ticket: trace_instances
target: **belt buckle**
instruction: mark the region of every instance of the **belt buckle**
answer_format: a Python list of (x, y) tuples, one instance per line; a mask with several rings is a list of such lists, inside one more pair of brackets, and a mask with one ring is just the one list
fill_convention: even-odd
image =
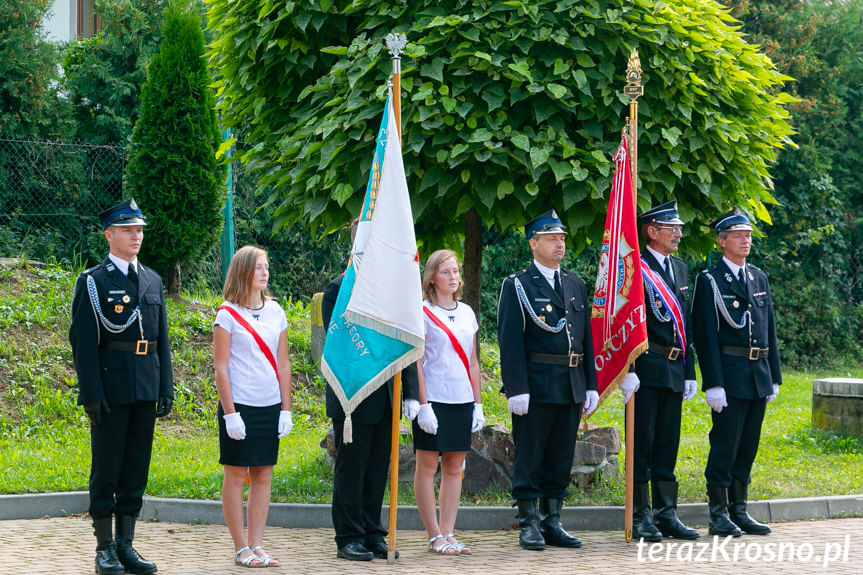
[(572, 368), (577, 367), (580, 365), (583, 354), (570, 353), (569, 358), (569, 363), (568, 367)]
[(137, 340), (136, 343), (135, 355), (145, 355), (148, 353), (148, 349), (149, 341), (147, 340)]
[(761, 348), (749, 348), (749, 354), (748, 359), (751, 361), (756, 361), (760, 359)]
[(680, 354), (681, 350), (680, 348), (672, 347), (670, 347), (666, 358), (670, 361), (676, 361)]

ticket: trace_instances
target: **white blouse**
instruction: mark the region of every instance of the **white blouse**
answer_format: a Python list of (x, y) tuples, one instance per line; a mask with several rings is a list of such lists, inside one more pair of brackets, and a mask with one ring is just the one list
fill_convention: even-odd
[[(214, 325), (225, 329), (231, 336), (228, 371), (233, 401), (238, 404), (259, 407), (269, 406), (282, 402), (277, 375), (272, 366), (251, 334), (226, 310), (219, 310), (216, 316)], [(235, 309), (249, 323), (268, 346), (274, 358), (278, 361), (278, 344), (281, 333), (287, 329), (287, 322), (284, 310), (272, 299), (266, 301), (262, 309), (252, 310), (226, 302), (222, 304)]]
[[(448, 335), (429, 318), (424, 314), (425, 350), (422, 366), (427, 401), (452, 404), (473, 403), (474, 398), (469, 376)], [(472, 355), (475, 337), (479, 327), (474, 313), (470, 306), (458, 301), (455, 309), (449, 310), (425, 301), (424, 305), (449, 328), (460, 344), (469, 362)]]

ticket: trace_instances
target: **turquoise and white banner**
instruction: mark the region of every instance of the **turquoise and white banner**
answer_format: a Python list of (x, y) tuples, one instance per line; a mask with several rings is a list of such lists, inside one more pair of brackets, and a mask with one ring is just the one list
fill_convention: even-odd
[(422, 357), (424, 344), (422, 310), (422, 292), (411, 208), (393, 107), (388, 97), (378, 136), (362, 211), (349, 265), (345, 273), (329, 326), (322, 357), (322, 372), (338, 398), (346, 415), (344, 442), (352, 442), (351, 414), (359, 404), (395, 374)]

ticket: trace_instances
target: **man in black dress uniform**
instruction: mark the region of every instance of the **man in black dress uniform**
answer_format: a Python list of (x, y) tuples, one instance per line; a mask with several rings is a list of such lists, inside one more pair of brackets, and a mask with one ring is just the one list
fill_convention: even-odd
[[(527, 222), (525, 230), (534, 258), (531, 266), (503, 280), (498, 309), (498, 332), (503, 386), (511, 413), (515, 454), (512, 490), (517, 505), (520, 531), (519, 544), (526, 549), (541, 550), (547, 545), (573, 548), (581, 546), (580, 540), (566, 532), (560, 524), (560, 512), (569, 484), (578, 427), (582, 410), (589, 414), (598, 406), (597, 380), (595, 372), (586, 286), (576, 275), (560, 268), (559, 263), (564, 256), (566, 229), (553, 209)], [(541, 498), (538, 514), (536, 498)]]
[(746, 511), (746, 499), (752, 465), (756, 456), (766, 405), (777, 397), (782, 382), (772, 301), (766, 274), (746, 261), (751, 249), (751, 223), (741, 211), (734, 209), (713, 222), (723, 254), (719, 262), (697, 275), (692, 309), (695, 344), (700, 364), (706, 400), (712, 411), (712, 428), (710, 432), (710, 450), (705, 472), (710, 513), (709, 534), (739, 536), (742, 530), (751, 534), (768, 534), (771, 528), (754, 520)]
[[(339, 558), (355, 561), (369, 561), (375, 557), (387, 559), (386, 529), (381, 524), (382, 506), (390, 462), (393, 398), (393, 380), (391, 379), (359, 404), (352, 414), (352, 443), (343, 443), (345, 414), (335, 393), (330, 386), (326, 386), (326, 415), (332, 419), (336, 445), (338, 451), (334, 467), (332, 505), (332, 515)], [(326, 286), (322, 302), (322, 324), (329, 327), (343, 277), (341, 274)], [(403, 394), (406, 398), (418, 398), (417, 366), (413, 364), (402, 371)], [(356, 232), (356, 222), (352, 222), (352, 241)], [(414, 416), (420, 407), (415, 399)]]
[[(682, 401), (691, 399), (696, 394), (695, 357), (690, 324), (690, 298), (686, 263), (672, 254), (678, 250), (683, 222), (679, 217), (675, 200), (646, 211), (638, 217), (642, 237), (647, 243), (641, 255), (659, 286), (644, 281), (644, 287), (647, 312), (648, 350), (636, 359), (633, 373), (627, 374), (621, 388), (627, 401), (633, 392), (633, 382), (636, 390), (635, 415), (633, 537), (649, 541), (660, 541), (663, 536), (681, 539), (698, 539), (699, 533), (680, 522), (676, 512), (678, 487), (674, 471), (679, 447)], [(653, 518), (648, 495), (648, 480), (652, 485)]]
[[(90, 511), (97, 540), (96, 572), (100, 574), (128, 573), (147, 574), (157, 572), (156, 565), (140, 556), (132, 546), (136, 518), (140, 511), (147, 482), (152, 447), (155, 418), (168, 414), (173, 402), (173, 381), (165, 304), (160, 276), (136, 260), (143, 238), (144, 216), (131, 198), (99, 214), (109, 246), (109, 254), (102, 263), (82, 272), (75, 285), (69, 334), (79, 386), (78, 404), (83, 406), (91, 421), (91, 468), (89, 484)], [(112, 535), (112, 516), (116, 517), (116, 535)]]

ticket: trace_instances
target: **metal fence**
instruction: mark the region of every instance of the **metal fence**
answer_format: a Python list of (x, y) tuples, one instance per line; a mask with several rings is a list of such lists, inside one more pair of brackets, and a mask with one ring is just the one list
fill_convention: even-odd
[[(119, 146), (30, 141), (0, 138), (0, 257), (19, 257), (74, 266), (92, 265), (103, 259), (107, 249), (98, 217), (99, 212), (124, 199), (123, 175), (126, 163), (126, 149)], [(217, 245), (210, 254), (183, 271), (184, 282), (216, 289), (221, 285), (219, 250)]]
[[(92, 265), (104, 259), (107, 248), (98, 219), (98, 212), (124, 199), (123, 177), (127, 151), (124, 147), (13, 140), (0, 138), (0, 257), (18, 257), (58, 263), (71, 267)], [(350, 248), (348, 231), (323, 237), (313, 237), (309, 230), (299, 225), (273, 232), (272, 221), (273, 206), (261, 208), (266, 202), (267, 191), (258, 189), (240, 162), (234, 162), (232, 166), (233, 212), (233, 237), (236, 248), (251, 243), (269, 250), (271, 262), (271, 290), (278, 296), (304, 300), (323, 288), (329, 279), (342, 271)], [(193, 292), (199, 289), (222, 290), (220, 245), (215, 245), (208, 255), (181, 270), (184, 290)]]
[(0, 255), (31, 258), (47, 261), (87, 261), (95, 253), (104, 251), (104, 244), (100, 234), (97, 213), (120, 200), (123, 192), (122, 178), (125, 165), (125, 150), (121, 147), (26, 141), (0, 138)]

